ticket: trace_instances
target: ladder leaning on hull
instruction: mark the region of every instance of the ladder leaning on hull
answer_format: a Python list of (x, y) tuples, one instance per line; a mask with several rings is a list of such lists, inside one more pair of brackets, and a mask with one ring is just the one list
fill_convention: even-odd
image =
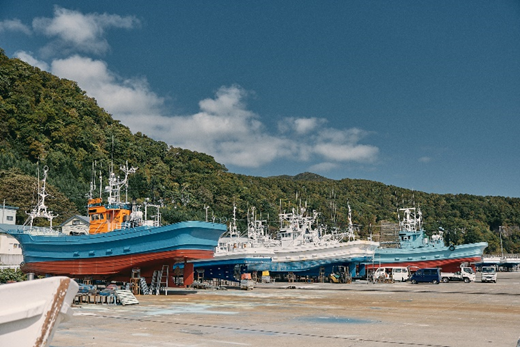
[(147, 295), (151, 294), (150, 288), (148, 286), (144, 277), (140, 277), (139, 280), (139, 284), (141, 291), (144, 295)]
[(158, 295), (162, 289), (165, 293), (166, 296), (167, 294), (168, 281), (169, 273), (169, 266), (167, 265), (163, 265), (161, 270), (158, 270), (154, 271), (150, 287), (150, 289), (149, 293), (152, 294), (155, 290), (155, 294)]

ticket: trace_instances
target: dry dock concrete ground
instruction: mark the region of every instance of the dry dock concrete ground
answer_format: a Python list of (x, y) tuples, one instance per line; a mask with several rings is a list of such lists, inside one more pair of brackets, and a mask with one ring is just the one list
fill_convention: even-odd
[(157, 347), (170, 346), (230, 347), (249, 346), (344, 346), (367, 347), (417, 346), (448, 347), (515, 346), (520, 335), (520, 272), (499, 273), (498, 283), (481, 283), (479, 274), (475, 283), (412, 284), (408, 283), (382, 284), (371, 284), (364, 282), (345, 284), (276, 283), (259, 285), (252, 291), (234, 289), (224, 290), (172, 290), (168, 296), (138, 296), (139, 304), (123, 306), (117, 305), (83, 304), (73, 308), (73, 319), (60, 325), (50, 346), (57, 347), (96, 346), (110, 347), (137, 346)]

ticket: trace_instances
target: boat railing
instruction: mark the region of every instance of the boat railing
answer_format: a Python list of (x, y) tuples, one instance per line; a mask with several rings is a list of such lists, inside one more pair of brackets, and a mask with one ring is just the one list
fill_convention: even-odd
[(520, 258), (520, 254), (510, 254), (498, 255), (486, 254), (481, 257), (486, 258), (490, 258), (503, 259), (507, 259)]
[(107, 210), (120, 209), (131, 210), (131, 206), (129, 204), (123, 203), (113, 203), (111, 204), (106, 204), (105, 206)]
[(56, 236), (63, 235), (61, 232), (55, 229), (47, 227), (27, 226), (22, 227), (24, 228), (18, 229), (19, 232), (27, 234), (36, 235), (47, 235), (51, 236), (54, 235)]

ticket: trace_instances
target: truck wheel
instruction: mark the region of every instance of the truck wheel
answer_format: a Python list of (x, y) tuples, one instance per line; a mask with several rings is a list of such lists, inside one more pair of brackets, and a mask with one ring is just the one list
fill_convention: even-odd
[(448, 283), (449, 281), (450, 280), (446, 277), (443, 277), (442, 280), (443, 283)]
[(414, 278), (413, 280), (411, 280), (412, 285), (413, 284), (417, 284), (417, 282)]
[(464, 278), (464, 282), (466, 283), (470, 283), (471, 282), (469, 278)]
[(435, 280), (432, 281), (433, 284), (439, 284), (439, 281), (435, 279)]

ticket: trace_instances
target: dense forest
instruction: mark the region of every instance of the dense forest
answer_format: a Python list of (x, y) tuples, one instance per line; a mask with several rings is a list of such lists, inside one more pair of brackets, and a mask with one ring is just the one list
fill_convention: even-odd
[(26, 220), (26, 213), (35, 205), (38, 172), (45, 166), (49, 167), (48, 188), (51, 196), (46, 203), (58, 216), (54, 223), (60, 223), (77, 213), (86, 214), (86, 201), (93, 178), (107, 177), (111, 162), (116, 168), (126, 163), (139, 169), (129, 178), (128, 199), (140, 204), (146, 199), (163, 205), (161, 210), (164, 224), (187, 220), (204, 220), (206, 215), (218, 222), (227, 222), (232, 216), (234, 203), (237, 207), (237, 217), (243, 229), (249, 209), (254, 207), (258, 216), (269, 221), (272, 231), (276, 230), (279, 212), (305, 204), (309, 210), (321, 211), (320, 223), (341, 228), (348, 224), (348, 203), (352, 209), (352, 221), (359, 226), (359, 236), (378, 235), (381, 222), (397, 222), (397, 207), (420, 206), (423, 213), (425, 229), (430, 233), (441, 227), (445, 229), (446, 242), (461, 243), (486, 241), (490, 244), (485, 253), (499, 253), (502, 241), (504, 252), (520, 254), (520, 199), (506, 197), (441, 194), (431, 194), (409, 190), (372, 181), (355, 179), (331, 180), (308, 172), (296, 176), (258, 177), (233, 174), (207, 154), (169, 146), (165, 142), (156, 141), (139, 132), (134, 134), (126, 127), (106, 112), (73, 81), (62, 79), (16, 59), (9, 59), (0, 48), (0, 203), (19, 207), (17, 222), (21, 224)]

